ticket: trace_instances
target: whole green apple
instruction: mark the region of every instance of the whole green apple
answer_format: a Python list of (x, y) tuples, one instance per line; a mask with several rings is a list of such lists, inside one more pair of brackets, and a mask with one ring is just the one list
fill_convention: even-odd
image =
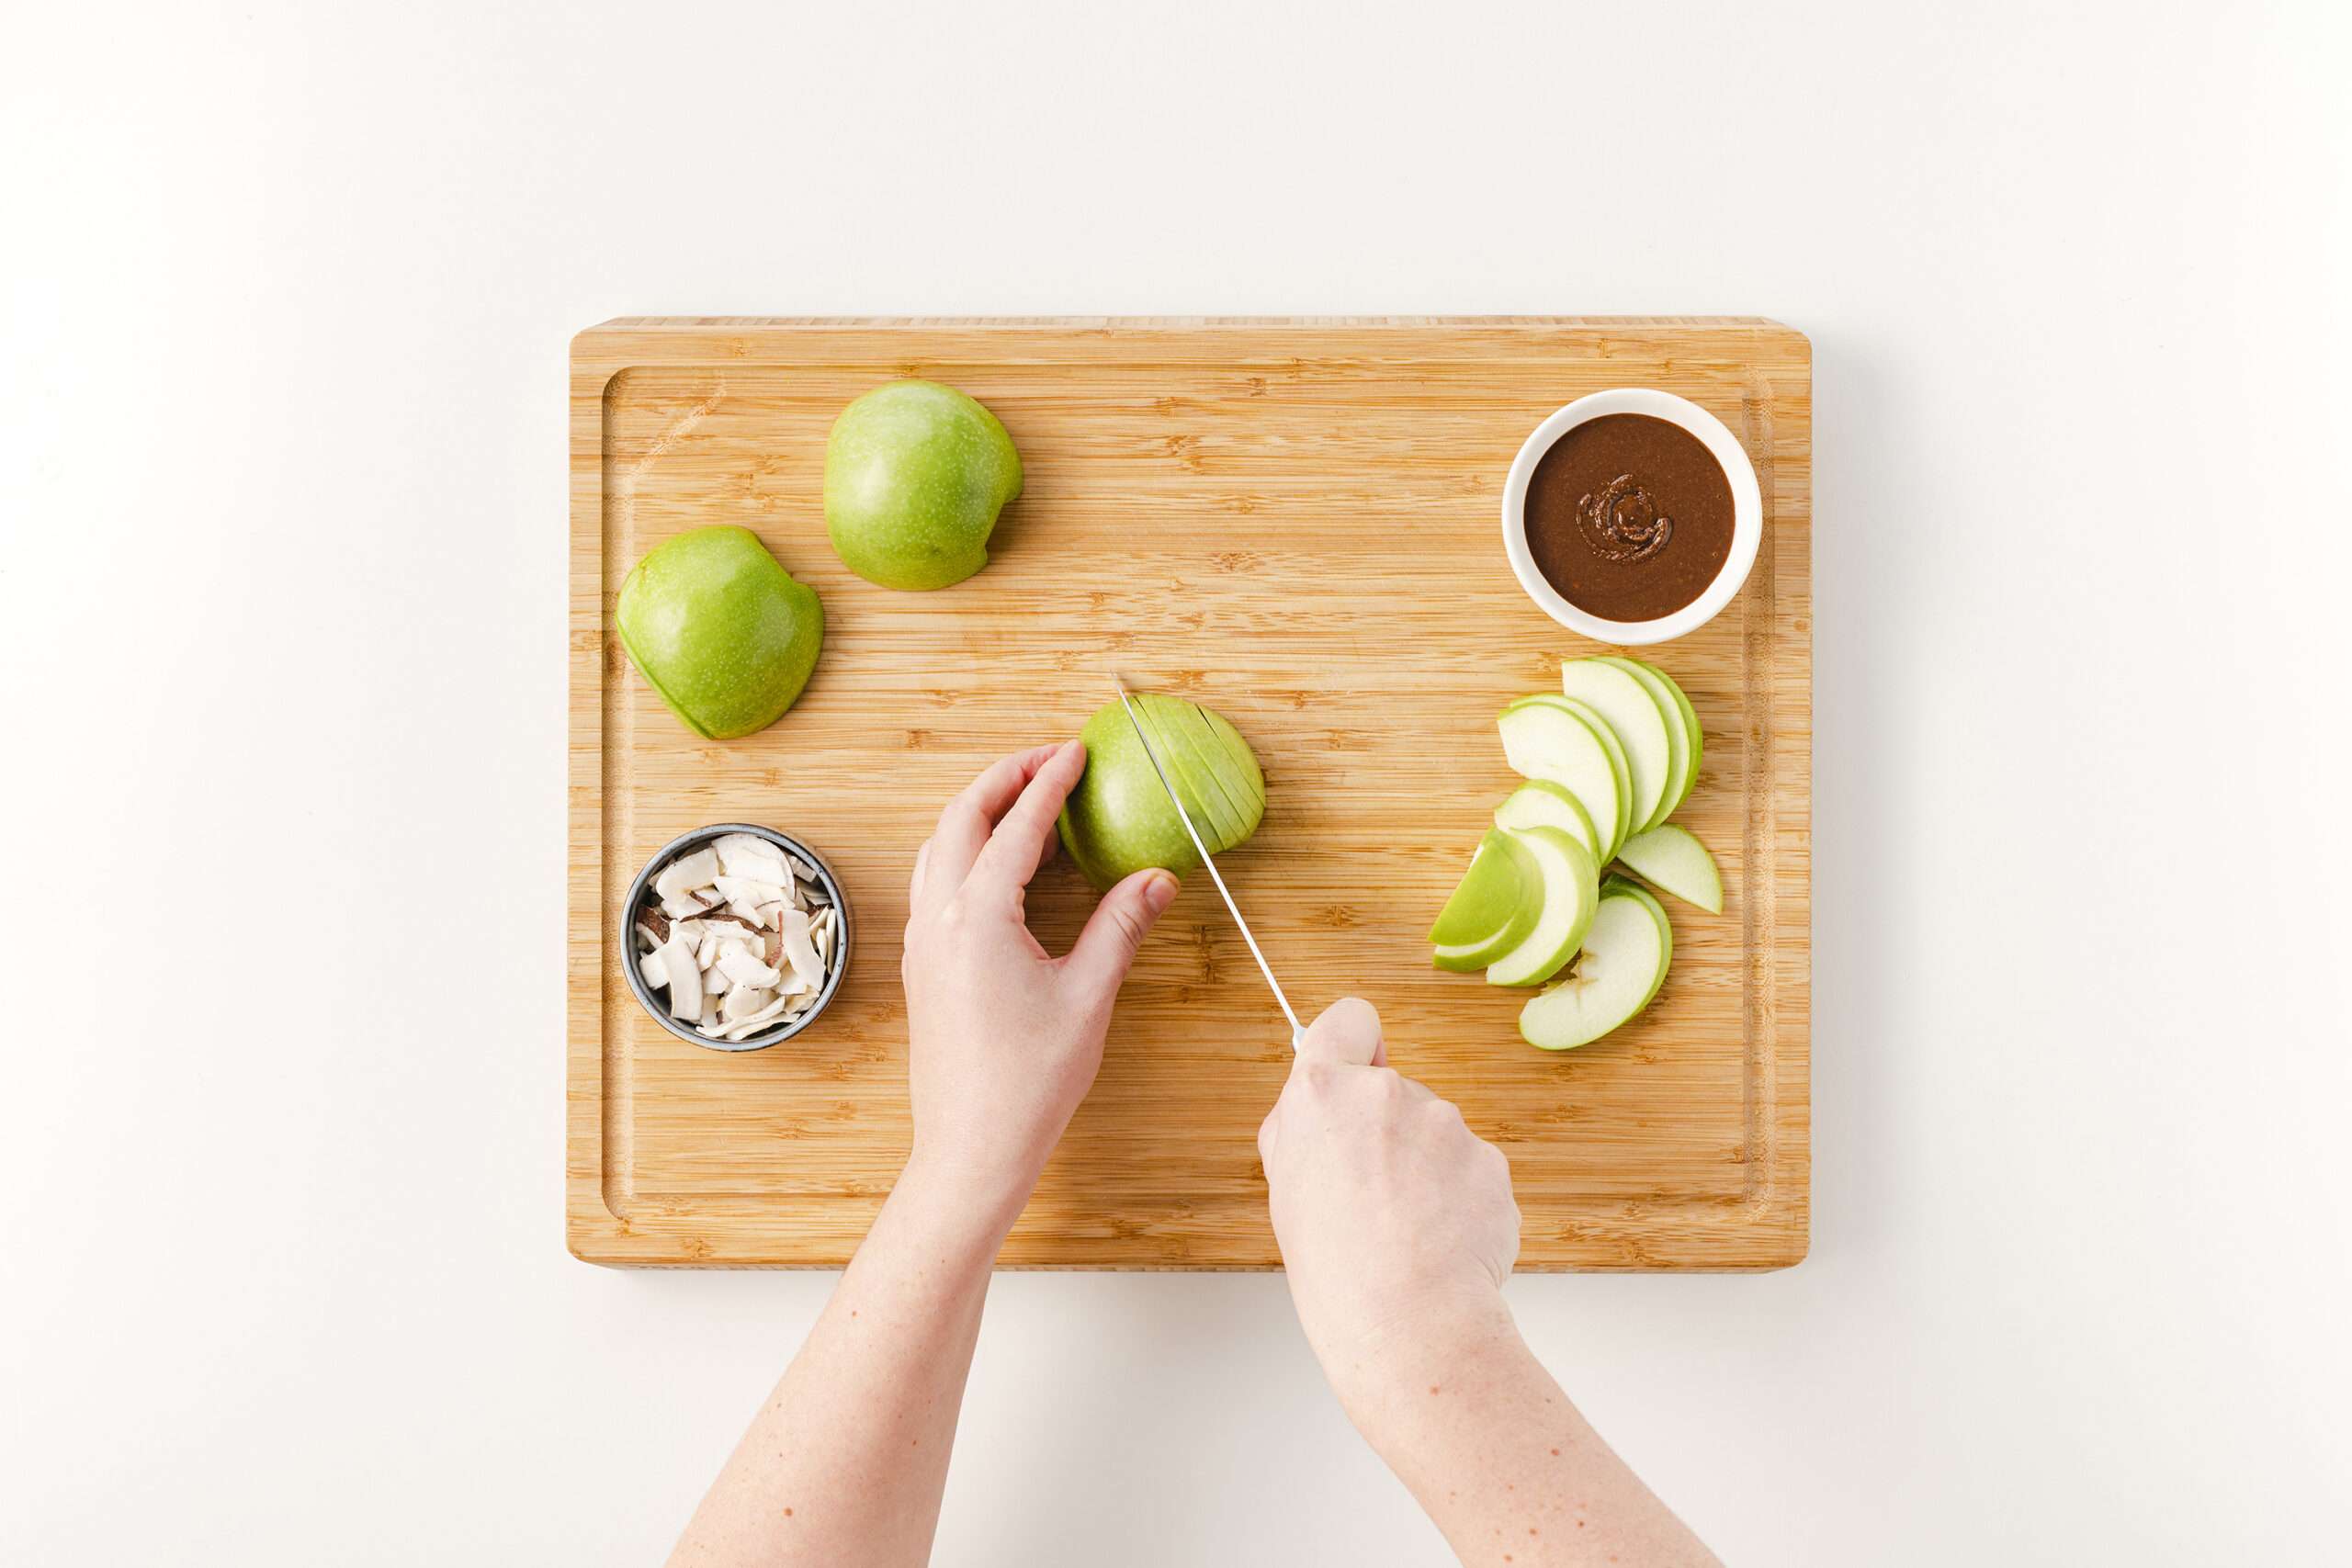
[(699, 736), (720, 739), (739, 738), (765, 728), (793, 705), (813, 671), (823, 639), (823, 611), (815, 591), (790, 576), (753, 534), (738, 526), (711, 526), (688, 531), (662, 543), (639, 560), (621, 585), (615, 624), (634, 663), (676, 716)]
[[(1169, 786), (1177, 790), (1195, 830), (1213, 855), (1248, 840), (1261, 820), (1265, 796), (1261, 773), (1239, 734), (1221, 717), (1182, 699), (1141, 693), (1132, 697), (1141, 721), (1154, 728), (1153, 745), (1169, 774), (1165, 787), (1125, 707), (1115, 700), (1094, 714), (1080, 731), (1088, 754), (1087, 769), (1069, 796), (1057, 824), (1060, 840), (1083, 875), (1098, 889), (1106, 889), (1137, 870), (1159, 865), (1182, 875), (1199, 862), (1168, 795)], [(1239, 758), (1224, 760), (1217, 778), (1201, 779), (1173, 741), (1183, 725), (1196, 725), (1203, 716), (1226, 746), (1238, 749)], [(1214, 812), (1202, 792), (1221, 787), (1227, 795)]]
[(926, 380), (902, 380), (885, 385), (857, 398), (839, 415), (829, 435), (824, 479), (824, 508), (829, 536), (842, 562), (860, 576), (885, 588), (931, 590), (953, 585), (976, 572), (987, 562), (986, 544), (1002, 507), (1021, 493), (1024, 478), (1019, 455), (1002, 424), (985, 406), (958, 390)]

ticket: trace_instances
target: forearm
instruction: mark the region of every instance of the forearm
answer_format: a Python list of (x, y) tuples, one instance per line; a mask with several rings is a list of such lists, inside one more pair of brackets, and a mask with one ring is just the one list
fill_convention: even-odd
[(885, 1205), (821, 1316), (695, 1515), (671, 1560), (678, 1565), (824, 1564), (829, 1568), (869, 1568), (925, 1562), (933, 1536), (957, 1418), (994, 1258), (1012, 1216), (910, 1167)]
[(1708, 1564), (1717, 1560), (1590, 1427), (1526, 1346), (1498, 1294), (1485, 1294), (1391, 1327), (1324, 1359), (1352, 1422), (1438, 1524), (1463, 1562), (1538, 1568), (1555, 1564)]

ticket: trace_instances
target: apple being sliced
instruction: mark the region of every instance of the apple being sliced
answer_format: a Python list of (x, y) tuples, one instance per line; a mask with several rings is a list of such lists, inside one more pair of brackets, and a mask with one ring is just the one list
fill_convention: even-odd
[(1196, 799), (1206, 821), (1194, 823), (1205, 835), (1213, 827), (1216, 838), (1236, 841), (1249, 835), (1241, 812), (1224, 789), (1214, 769), (1194, 746), (1183, 713), (1193, 705), (1180, 699), (1151, 701), (1158, 694), (1140, 694), (1135, 698), (1140, 716), (1152, 731), (1151, 738), (1158, 755), (1182, 781), (1188, 804)]
[(1724, 907), (1720, 874), (1708, 850), (1688, 830), (1670, 823), (1634, 836), (1620, 849), (1617, 860), (1654, 886), (1710, 913), (1720, 914)]
[(1498, 721), (1508, 765), (1526, 778), (1551, 781), (1566, 789), (1585, 809), (1601, 850), (1592, 855), (1596, 863), (1605, 863), (1624, 835), (1626, 811), (1623, 778), (1609, 743), (1604, 743), (1590, 723), (1570, 709), (1565, 698), (1546, 695), (1523, 700), (1507, 708)]
[(1582, 842), (1599, 864), (1600, 846), (1590, 818), (1575, 795), (1564, 786), (1548, 779), (1532, 779), (1521, 785), (1497, 808), (1494, 819), (1497, 826), (1512, 829), (1545, 826), (1559, 828)]
[(1441, 912), (1430, 933), (1437, 968), (1465, 973), (1482, 968), (1518, 946), (1535, 927), (1544, 907), (1544, 877), (1533, 852), (1510, 832), (1490, 829), (1481, 840), (1467, 872)]
[(1661, 986), (1671, 957), (1671, 930), (1654, 898), (1621, 879), (1612, 880), (1591, 919), (1583, 948), (1567, 977), (1530, 1000), (1521, 1011), (1521, 1036), (1530, 1043), (1547, 1050), (1565, 1050), (1597, 1040), (1640, 1013)]
[(1681, 740), (1687, 761), (1687, 736), (1681, 735), (1679, 716), (1669, 699), (1654, 694), (1642, 680), (1625, 669), (1598, 658), (1571, 660), (1562, 666), (1563, 694), (1585, 703), (1603, 718), (1623, 747), (1628, 764), (1632, 801), (1630, 818), (1631, 830), (1636, 832), (1665, 820), (1677, 740)]
[(1555, 974), (1577, 953), (1598, 905), (1598, 870), (1594, 859), (1577, 840), (1559, 829), (1539, 827), (1520, 830), (1502, 829), (1525, 846), (1536, 863), (1541, 884), (1540, 913), (1534, 924), (1520, 942), (1488, 965), (1488, 983), (1506, 986), (1534, 986)]

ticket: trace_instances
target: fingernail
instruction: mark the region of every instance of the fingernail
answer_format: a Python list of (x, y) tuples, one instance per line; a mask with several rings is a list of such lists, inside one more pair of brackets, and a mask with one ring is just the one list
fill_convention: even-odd
[(1164, 873), (1149, 880), (1144, 895), (1148, 908), (1156, 915), (1163, 912), (1172, 901), (1178, 892), (1178, 885), (1174, 877)]

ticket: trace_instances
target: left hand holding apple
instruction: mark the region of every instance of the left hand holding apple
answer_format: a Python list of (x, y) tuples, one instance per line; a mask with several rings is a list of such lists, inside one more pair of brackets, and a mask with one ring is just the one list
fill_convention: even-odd
[(902, 972), (910, 1019), (910, 1087), (915, 1137), (905, 1180), (934, 1184), (981, 1206), (1001, 1232), (1017, 1217), (1059, 1136), (1097, 1075), (1113, 1003), (1143, 939), (1177, 892), (1176, 878), (1158, 867), (1137, 871), (1106, 893), (1069, 954), (1047, 954), (1024, 924), (1024, 890), (1054, 844), (1057, 814), (1086, 767), (1086, 748), (1075, 740), (1005, 757), (986, 770), (945, 808), (913, 870)]

